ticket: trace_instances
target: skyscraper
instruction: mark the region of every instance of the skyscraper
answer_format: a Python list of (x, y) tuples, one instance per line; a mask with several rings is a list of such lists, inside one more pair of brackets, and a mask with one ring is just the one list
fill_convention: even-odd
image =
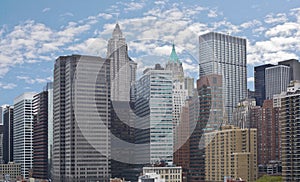
[(290, 81), (290, 67), (283, 65), (277, 65), (275, 66), (266, 68), (265, 71), (266, 92), (266, 98), (268, 99), (272, 99), (274, 94), (279, 94), (283, 91), (285, 91)]
[(47, 85), (44, 89), (44, 91), (34, 96), (33, 105), (33, 110), (34, 108), (33, 115), (33, 177), (40, 179), (51, 179), (52, 156), (53, 138), (53, 111), (52, 113), (53, 107), (53, 99), (52, 94), (53, 96), (52, 82), (47, 84)]
[(110, 64), (109, 60), (91, 56), (71, 55), (73, 56), (61, 56), (56, 60), (54, 70), (53, 96), (54, 100), (53, 106), (54, 110), (53, 121), (54, 125), (53, 132), (53, 181), (101, 181), (105, 182), (109, 181), (110, 175), (110, 91)]
[(278, 65), (284, 65), (289, 67), (290, 69), (290, 80), (300, 80), (300, 62), (298, 60), (294, 59), (289, 59), (291, 60), (287, 60), (278, 62)]
[(135, 107), (137, 116), (136, 127), (140, 129), (136, 133), (136, 143), (142, 145), (136, 149), (137, 154), (136, 159), (138, 163), (153, 163), (163, 160), (167, 162), (173, 162), (173, 141), (172, 102), (172, 72), (168, 70), (164, 70), (158, 63), (153, 70), (149, 68), (145, 70), (143, 75), (137, 82), (135, 87), (136, 91)]
[(254, 67), (254, 79), (255, 85), (254, 83), (255, 89), (255, 93), (256, 105), (258, 106), (262, 106), (263, 104), (263, 102), (266, 98), (266, 84), (265, 69), (271, 67), (275, 65), (269, 64), (265, 64), (267, 65), (263, 65)]
[(223, 34), (214, 32), (210, 32), (199, 37), (199, 77), (211, 74), (217, 74), (222, 75), (224, 108), (227, 115), (228, 121), (231, 122), (232, 116), (232, 112), (237, 103), (241, 100), (247, 98), (246, 64), (246, 39)]
[(13, 106), (7, 106), (4, 108), (3, 117), (4, 129), (3, 136), (4, 134), (3, 143), (3, 160), (6, 165), (9, 161), (10, 162), (14, 161), (13, 156), (13, 118)]
[(125, 38), (123, 37), (122, 32), (118, 23), (117, 23), (114, 29), (112, 34), (112, 38), (108, 41), (107, 52), (107, 56), (111, 61), (111, 68), (110, 72), (111, 82), (111, 101), (129, 101), (130, 97), (130, 88), (134, 83), (136, 79), (136, 73), (137, 65), (128, 55), (128, 49)]
[(300, 138), (299, 134), (300, 130), (300, 82), (298, 81), (294, 81), (288, 86), (287, 91), (277, 96), (276, 105), (280, 107), (280, 115), (279, 115), (281, 127), (281, 145), (282, 151), (281, 149), (282, 155), (282, 173), (283, 181), (289, 182), (300, 181), (300, 171), (298, 170), (300, 166), (300, 161), (298, 160), (300, 156), (299, 142)]
[(37, 93), (32, 93), (28, 92), (22, 94), (14, 99), (14, 108), (13, 131), (13, 137), (14, 139), (13, 144), (14, 160), (17, 164), (21, 164), (21, 173), (23, 177), (27, 178), (32, 167), (32, 155), (33, 151), (32, 147), (33, 121), (33, 96)]
[[(194, 182), (205, 181), (205, 149), (204, 134), (215, 131), (219, 129), (223, 122), (224, 111), (223, 107), (222, 88), (223, 90), (222, 81), (222, 75), (213, 74), (200, 77), (197, 81), (197, 89), (198, 93), (196, 98), (200, 99), (193, 102), (196, 102), (192, 116), (192, 118), (194, 114), (195, 119), (191, 119), (191, 128), (195, 128), (191, 131), (190, 142), (190, 168), (189, 181)], [(192, 127), (193, 124), (196, 124), (196, 126)], [(196, 106), (198, 101), (198, 107)]]
[[(134, 155), (134, 148), (130, 146), (134, 143), (134, 134), (135, 130), (134, 126), (135, 116), (133, 112), (133, 92), (131, 88), (135, 82), (136, 78), (136, 74), (137, 64), (129, 57), (128, 53), (128, 49), (125, 38), (122, 33), (119, 24), (117, 23), (113, 31), (112, 36), (108, 42), (107, 51), (107, 57), (110, 61), (111, 67), (110, 66), (111, 89), (111, 130), (112, 134), (111, 143), (111, 154), (112, 158), (111, 163), (111, 169), (112, 177), (123, 177), (128, 176), (128, 169), (133, 167), (128, 164), (133, 161)], [(130, 144), (127, 146), (121, 145), (120, 142), (127, 142)]]

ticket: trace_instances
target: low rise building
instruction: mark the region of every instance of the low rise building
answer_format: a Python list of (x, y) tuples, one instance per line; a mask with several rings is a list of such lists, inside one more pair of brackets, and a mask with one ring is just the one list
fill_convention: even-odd
[(17, 164), (13, 162), (9, 162), (8, 164), (0, 164), (0, 180), (5, 180), (9, 181), (11, 180), (13, 181), (19, 179), (21, 176), (21, 165), (19, 164)]
[(182, 167), (170, 166), (166, 166), (160, 167), (152, 166), (150, 167), (143, 167), (143, 174), (146, 175), (144, 174), (154, 173), (160, 175), (161, 178), (165, 180), (165, 182), (182, 182)]

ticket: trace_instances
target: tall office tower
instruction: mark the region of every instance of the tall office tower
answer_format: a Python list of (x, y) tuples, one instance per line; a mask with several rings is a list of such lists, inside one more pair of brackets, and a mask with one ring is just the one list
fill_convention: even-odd
[(193, 92), (195, 88), (194, 83), (194, 78), (190, 77), (185, 77), (184, 80), (184, 87), (187, 91), (188, 89), (188, 96), (191, 97), (193, 96)]
[(3, 115), (4, 130), (3, 133), (4, 136), (3, 141), (3, 160), (6, 165), (8, 162), (12, 162), (14, 161), (13, 156), (13, 118), (13, 106), (7, 106), (4, 108)]
[(265, 74), (266, 92), (266, 99), (272, 99), (274, 94), (279, 94), (283, 91), (285, 91), (290, 81), (290, 67), (283, 65), (279, 65), (271, 67), (265, 69)]
[(136, 128), (142, 129), (136, 132), (136, 143), (141, 145), (137, 146), (136, 156), (137, 163), (154, 163), (158, 161), (164, 160), (167, 162), (173, 162), (173, 134), (172, 111), (172, 72), (168, 70), (164, 70), (158, 63), (154, 69), (147, 68), (141, 78), (137, 81), (136, 86), (135, 112), (137, 115)]
[(3, 157), (4, 159), (4, 151), (3, 147), (4, 141), (4, 125), (2, 124), (0, 124), (0, 164), (3, 164), (4, 162)]
[(236, 107), (233, 111), (233, 125), (243, 129), (246, 128), (256, 128), (256, 124), (255, 127), (252, 122), (251, 124), (251, 109), (256, 106), (256, 102), (255, 99), (244, 99), (238, 103)]
[(280, 112), (279, 116), (281, 127), (281, 148), (282, 170), (282, 175), (283, 181), (289, 182), (300, 181), (300, 171), (298, 170), (300, 167), (300, 161), (298, 160), (300, 156), (299, 142), (300, 138), (299, 134), (300, 130), (300, 81), (293, 81), (288, 87), (286, 92), (281, 93), (281, 94), (276, 96), (276, 102), (274, 98), (274, 105), (280, 106)]
[(111, 75), (111, 101), (129, 101), (130, 97), (130, 88), (134, 83), (136, 79), (136, 73), (137, 65), (128, 55), (128, 49), (125, 38), (123, 36), (119, 24), (116, 24), (112, 34), (112, 38), (108, 41), (107, 52), (107, 56), (111, 61), (111, 71), (110, 69)]
[(266, 68), (276, 66), (271, 64), (265, 64), (267, 65), (263, 65), (254, 67), (254, 79), (255, 93), (256, 105), (258, 106), (262, 106), (263, 104), (263, 102), (266, 98), (266, 81), (265, 72)]
[(214, 32), (210, 32), (199, 37), (199, 78), (206, 75), (213, 74), (218, 74), (222, 76), (223, 90), (223, 97), (225, 112), (227, 115), (228, 121), (231, 122), (232, 116), (232, 112), (237, 103), (241, 100), (247, 98), (247, 92), (246, 55), (246, 39), (241, 38)]
[[(134, 126), (135, 116), (133, 112), (133, 101), (134, 97), (133, 92), (131, 88), (134, 84), (136, 80), (136, 74), (137, 64), (129, 57), (128, 53), (128, 49), (125, 38), (123, 36), (119, 24), (116, 24), (112, 34), (112, 38), (108, 41), (107, 52), (107, 56), (110, 60), (111, 68), (110, 67), (111, 87), (111, 130), (112, 134), (111, 143), (111, 149), (112, 153), (111, 168), (112, 177), (117, 177), (121, 178), (128, 175), (128, 169), (134, 167), (129, 165), (133, 160), (134, 156), (133, 148), (130, 145), (130, 144), (134, 144)], [(129, 146), (120, 145), (120, 141), (128, 142)]]
[(33, 122), (33, 108), (32, 104), (33, 100), (33, 97), (36, 93), (27, 92), (15, 98), (14, 101), (13, 134), (13, 152), (14, 160), (17, 164), (21, 164), (21, 172), (22, 176), (26, 178), (29, 177), (29, 173), (32, 167), (32, 156), (33, 151), (32, 146)]
[(232, 126), (222, 126), (221, 131), (217, 131), (205, 134), (206, 145), (205, 152), (205, 181), (223, 181), (225, 177), (240, 178), (244, 181), (255, 181), (257, 178), (257, 164), (256, 160), (257, 152), (257, 148), (256, 137), (257, 133), (255, 128), (249, 129), (242, 129)]
[(175, 49), (175, 45), (173, 43), (172, 49), (172, 53), (171, 51), (170, 57), (165, 67), (165, 70), (169, 70), (172, 72), (173, 88), (173, 95), (172, 93), (173, 99), (173, 109), (172, 114), (173, 112), (173, 118), (174, 128), (179, 124), (180, 120), (180, 115), (182, 106), (183, 106), (188, 95), (188, 91), (185, 87), (184, 78), (184, 74), (182, 64), (179, 59), (176, 53)]
[(278, 65), (284, 65), (290, 67), (290, 80), (300, 80), (300, 62), (298, 60), (294, 59), (289, 59), (291, 60), (287, 60), (278, 62)]
[(219, 129), (225, 119), (223, 118), (224, 114), (222, 92), (223, 87), (222, 84), (222, 75), (212, 74), (210, 75), (202, 76), (197, 81), (198, 99), (198, 108), (195, 108), (194, 114), (197, 114), (196, 125), (193, 130), (190, 139), (190, 171), (189, 180), (192, 182), (201, 181), (205, 181), (204, 157), (205, 153), (205, 145), (203, 137), (204, 133), (212, 132)]
[(184, 73), (182, 65), (182, 62), (180, 61), (178, 57), (175, 49), (175, 45), (173, 43), (172, 47), (172, 51), (170, 55), (170, 57), (166, 65), (165, 70), (171, 70), (172, 72), (172, 76), (173, 80), (176, 80), (182, 82), (184, 81)]
[(109, 60), (91, 56), (71, 55), (73, 56), (61, 56), (56, 60), (54, 70), (53, 95), (53, 125), (53, 166), (52, 175), (54, 181), (100, 181), (107, 182), (110, 178), (110, 84), (110, 64)]
[(40, 179), (51, 179), (51, 170), (52, 158), (53, 136), (53, 111), (52, 113), (53, 107), (53, 99), (52, 94), (53, 96), (52, 82), (47, 84), (47, 85), (44, 89), (44, 91), (34, 96), (33, 105), (33, 163), (33, 177)]

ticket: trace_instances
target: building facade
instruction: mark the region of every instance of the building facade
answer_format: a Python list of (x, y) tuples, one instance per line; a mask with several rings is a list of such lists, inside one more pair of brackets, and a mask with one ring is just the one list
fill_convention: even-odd
[(137, 82), (135, 86), (136, 87), (135, 112), (137, 116), (136, 128), (142, 129), (136, 132), (136, 144), (145, 144), (138, 148), (137, 149), (136, 159), (138, 163), (154, 163), (158, 161), (164, 160), (168, 162), (173, 162), (173, 132), (172, 109), (173, 111), (172, 102), (172, 72), (168, 70), (164, 70), (158, 63), (153, 70), (149, 68), (145, 70), (143, 75)]
[(213, 74), (217, 74), (222, 76), (223, 90), (223, 99), (225, 112), (227, 115), (228, 121), (231, 122), (232, 118), (232, 112), (238, 102), (243, 99), (247, 98), (247, 91), (246, 56), (246, 39), (232, 36), (224, 34), (213, 32), (212, 32), (199, 36), (199, 78), (206, 75)]
[(54, 125), (53, 132), (53, 170), (52, 172), (54, 181), (101, 181), (105, 182), (109, 181), (111, 172), (110, 161), (110, 134), (109, 130), (110, 126), (110, 64), (109, 60), (98, 57), (90, 56), (73, 55), (71, 56), (61, 56), (56, 60), (54, 70), (53, 96), (54, 100), (53, 106), (54, 110), (53, 121)]
[(263, 105), (263, 101), (266, 99), (266, 84), (265, 69), (271, 67), (275, 66), (271, 64), (266, 64), (264, 65), (254, 67), (254, 78), (255, 94), (256, 104), (257, 106), (261, 106)]
[(34, 96), (33, 105), (33, 177), (40, 179), (51, 179), (52, 156), (53, 138), (53, 113), (52, 96), (53, 94), (52, 83), (48, 83), (44, 91)]
[(274, 94), (279, 94), (283, 91), (285, 91), (290, 81), (290, 67), (283, 65), (276, 65), (278, 66), (269, 67), (265, 69), (265, 74), (266, 92), (266, 99), (272, 99)]
[(13, 161), (13, 140), (13, 106), (7, 106), (4, 108), (3, 115), (3, 120), (4, 126), (3, 124), (4, 129), (3, 134), (3, 162), (6, 164)]
[(24, 93), (14, 99), (14, 107), (13, 130), (13, 152), (14, 162), (21, 165), (21, 174), (24, 178), (28, 178), (30, 172), (32, 168), (33, 151), (32, 146), (33, 124), (33, 96), (37, 93), (33, 93), (27, 92), (29, 93)]
[(293, 81), (289, 86), (286, 91), (277, 96), (273, 103), (280, 107), (280, 111), (281, 135), (281, 149), (282, 155), (281, 153), (282, 165), (282, 173), (283, 181), (289, 182), (300, 181), (300, 170), (299, 172), (300, 165), (300, 161), (298, 160), (300, 156), (299, 143), (300, 138), (299, 134), (300, 130), (300, 82), (298, 81)]
[(15, 181), (19, 179), (23, 179), (21, 177), (21, 165), (19, 164), (17, 164), (13, 162), (9, 162), (6, 164), (0, 164), (0, 180), (10, 180)]
[(108, 41), (107, 52), (107, 56), (111, 61), (110, 75), (111, 79), (111, 101), (130, 101), (130, 95), (131, 85), (133, 85), (136, 79), (136, 73), (137, 65), (128, 55), (128, 48), (126, 43), (126, 39), (124, 38), (121, 30), (119, 24), (116, 24), (112, 34), (112, 38)]
[(193, 108), (190, 116), (193, 117), (190, 124), (190, 128), (194, 128), (191, 130), (190, 143), (190, 168), (189, 173), (188, 180), (192, 182), (201, 181), (205, 181), (205, 167), (204, 169), (205, 161), (205, 157), (204, 159), (206, 145), (204, 139), (204, 134), (218, 130), (222, 124), (226, 119), (222, 116), (228, 116), (224, 114), (222, 88), (223, 90), (222, 81), (222, 75), (213, 74), (204, 76), (197, 80), (197, 90), (198, 92), (196, 98), (199, 100), (194, 100)]
[(205, 181), (210, 182), (224, 181), (224, 177), (239, 178), (243, 179), (245, 181), (255, 181), (257, 178), (257, 165), (256, 160), (257, 154), (256, 129), (242, 129), (232, 126), (222, 126), (221, 131), (217, 131), (205, 134), (206, 147), (205, 150)]
[(155, 173), (159, 175), (160, 175), (161, 178), (164, 179), (165, 182), (182, 182), (182, 169), (181, 167), (171, 166), (165, 166), (163, 167), (143, 167), (143, 174)]
[(238, 127), (243, 128), (256, 128), (256, 125), (253, 125), (253, 121), (252, 123), (250, 117), (251, 113), (251, 109), (255, 107), (256, 105), (256, 103), (255, 99), (244, 99), (238, 103), (236, 107), (233, 111), (233, 122), (232, 124)]

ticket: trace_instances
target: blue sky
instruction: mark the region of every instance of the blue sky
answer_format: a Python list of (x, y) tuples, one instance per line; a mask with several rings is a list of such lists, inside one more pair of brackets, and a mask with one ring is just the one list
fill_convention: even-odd
[(12, 104), (14, 98), (22, 93), (31, 91), (40, 92), (48, 81), (52, 80), (53, 65), (56, 58), (61, 55), (80, 54), (96, 55), (105, 57), (107, 41), (110, 37), (117, 19), (128, 42), (130, 55), (138, 64), (139, 73), (146, 67), (159, 62), (164, 64), (168, 59), (173, 41), (176, 45), (176, 49), (182, 62), (187, 75), (197, 78), (198, 66), (197, 62), (198, 54), (198, 36), (209, 31), (216, 31), (247, 38), (248, 87), (253, 90), (253, 66), (269, 63), (275, 63), (286, 59), (299, 58), (300, 38), (300, 0), (294, 0), (197, 0), (176, 1), (168, 0), (154, 1), (150, 0), (130, 1), (98, 1), (94, 0), (84, 1), (75, 0), (71, 1), (46, 0), (42, 1), (32, 0), (21, 1), (13, 0), (1, 0), (0, 5), (0, 104)]

